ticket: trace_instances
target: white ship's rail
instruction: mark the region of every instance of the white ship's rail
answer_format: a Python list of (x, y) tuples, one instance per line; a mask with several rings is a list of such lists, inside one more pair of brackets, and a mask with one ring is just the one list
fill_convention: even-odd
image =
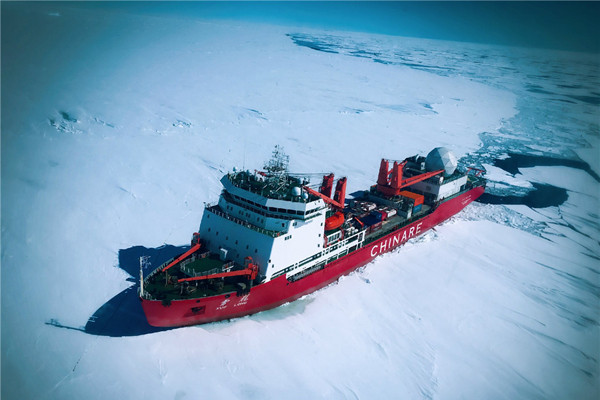
[(193, 269), (188, 267), (185, 265), (180, 265), (180, 270), (189, 276), (194, 277), (211, 275), (215, 274), (230, 271), (234, 266), (236, 262), (232, 261), (225, 264), (218, 268), (214, 268), (210, 270), (198, 272)]
[[(268, 218), (284, 219), (289, 220), (308, 220), (317, 216), (319, 212), (325, 208), (325, 204), (323, 202), (315, 207), (306, 210), (292, 209), (279, 203), (282, 208), (267, 206), (250, 200), (232, 193), (225, 191), (220, 195), (226, 201)], [(279, 200), (275, 200), (284, 204), (289, 202)]]
[(258, 227), (246, 221), (239, 219), (221, 211), (217, 209), (217, 206), (209, 207), (207, 206), (206, 210), (220, 217), (228, 220), (237, 224), (256, 231), (262, 234), (275, 238), (287, 234), (287, 231), (273, 231)]
[(364, 230), (339, 242), (326, 247), (323, 251), (317, 253), (276, 273), (271, 279), (274, 279), (282, 275), (287, 274), (288, 280), (293, 281), (297, 280), (309, 275), (314, 272), (321, 269), (326, 265), (351, 252), (363, 246), (364, 240)]

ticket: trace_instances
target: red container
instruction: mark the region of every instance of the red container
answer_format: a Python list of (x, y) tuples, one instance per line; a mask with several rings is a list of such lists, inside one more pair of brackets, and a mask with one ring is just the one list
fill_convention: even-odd
[(371, 232), (374, 232), (380, 230), (382, 226), (382, 222), (379, 222), (371, 226)]

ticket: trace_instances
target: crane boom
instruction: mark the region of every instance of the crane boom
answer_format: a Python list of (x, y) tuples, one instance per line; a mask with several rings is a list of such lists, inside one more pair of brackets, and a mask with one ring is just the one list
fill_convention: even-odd
[(250, 280), (256, 279), (258, 272), (258, 266), (255, 264), (249, 264), (245, 269), (237, 271), (225, 272), (207, 275), (187, 278), (178, 279), (178, 283), (204, 280), (222, 278), (238, 276), (248, 276)]
[(344, 206), (335, 200), (317, 191), (306, 186), (302, 187), (309, 193), (314, 195), (322, 199), (328, 204), (330, 204), (339, 209), (343, 209), (345, 207)]
[(189, 250), (175, 259), (168, 265), (162, 269), (162, 273), (166, 271), (173, 266), (195, 252), (200, 249), (201, 245), (201, 244), (197, 243)]

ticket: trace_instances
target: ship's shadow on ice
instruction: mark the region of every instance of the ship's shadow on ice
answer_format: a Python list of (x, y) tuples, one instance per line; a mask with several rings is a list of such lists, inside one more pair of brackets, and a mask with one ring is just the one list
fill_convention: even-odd
[[(160, 328), (149, 325), (146, 318), (138, 296), (140, 264), (138, 259), (142, 256), (149, 256), (150, 264), (144, 268), (144, 276), (149, 273), (155, 268), (168, 260), (189, 250), (189, 246), (176, 246), (166, 245), (158, 248), (148, 248), (141, 246), (136, 246), (126, 249), (119, 250), (119, 267), (131, 276), (126, 280), (134, 284), (116, 295), (96, 310), (88, 320), (85, 326), (74, 327), (61, 324), (59, 320), (53, 319), (46, 321), (47, 325), (65, 329), (76, 330), (95, 336), (120, 337), (145, 335), (177, 328)], [(308, 296), (294, 302), (286, 304), (275, 309), (266, 311), (247, 317), (259, 322), (263, 322), (285, 318), (291, 315), (302, 313), (307, 305), (314, 301), (312, 297)], [(210, 331), (217, 331), (224, 328), (228, 324), (236, 319), (202, 325), (203, 329)]]
[(149, 325), (144, 314), (138, 294), (139, 282), (139, 257), (149, 255), (151, 264), (144, 270), (144, 274), (150, 273), (152, 269), (158, 266), (169, 259), (182, 253), (189, 249), (189, 245), (179, 247), (168, 245), (157, 248), (148, 248), (141, 246), (137, 246), (126, 249), (119, 250), (119, 267), (132, 276), (128, 280), (134, 284), (113, 297), (98, 309), (88, 320), (85, 326), (77, 328), (63, 325), (57, 320), (52, 319), (45, 324), (62, 328), (78, 330), (93, 335), (116, 337), (143, 335), (168, 330), (173, 328), (159, 328)]

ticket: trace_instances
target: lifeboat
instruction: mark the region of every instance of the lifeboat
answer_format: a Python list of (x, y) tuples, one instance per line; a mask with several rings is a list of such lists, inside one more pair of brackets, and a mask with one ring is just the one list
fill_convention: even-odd
[(325, 224), (325, 231), (327, 231), (335, 229), (339, 227), (343, 224), (345, 219), (344, 214), (340, 211), (339, 211), (330, 217), (326, 219)]

